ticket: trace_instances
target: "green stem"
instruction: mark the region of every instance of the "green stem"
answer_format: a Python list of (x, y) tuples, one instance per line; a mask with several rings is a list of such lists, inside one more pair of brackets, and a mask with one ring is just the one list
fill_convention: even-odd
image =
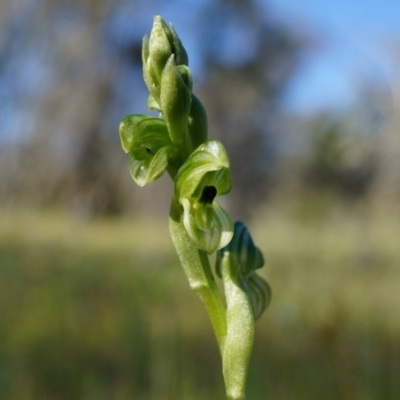
[(214, 279), (210, 266), (207, 254), (203, 251), (198, 249), (187, 234), (182, 221), (182, 208), (174, 201), (172, 201), (170, 212), (169, 224), (171, 236), (173, 241), (182, 265), (188, 279), (191, 289), (197, 293), (204, 305), (212, 325), (218, 344), (221, 355), (223, 354), (227, 328), (225, 307), (220, 293)]
[(223, 372), (228, 400), (245, 400), (245, 393), (248, 369), (253, 343), (255, 326), (253, 313), (250, 300), (244, 288), (245, 283), (239, 274), (238, 266), (234, 263), (238, 261), (228, 251), (223, 254), (221, 265), (221, 270), (224, 283), (224, 287), (227, 306), (227, 324), (228, 326), (223, 355)]

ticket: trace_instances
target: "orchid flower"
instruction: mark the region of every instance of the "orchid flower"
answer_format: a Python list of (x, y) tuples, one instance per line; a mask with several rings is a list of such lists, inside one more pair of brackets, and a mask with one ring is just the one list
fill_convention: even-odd
[(229, 159), (223, 146), (218, 140), (209, 140), (195, 150), (179, 170), (176, 179), (176, 186), (175, 195), (183, 209), (183, 223), (188, 234), (197, 246), (208, 253), (212, 253), (216, 250), (228, 244), (233, 235), (233, 223), (230, 216), (217, 202), (216, 197), (228, 193), (232, 186), (229, 165)]

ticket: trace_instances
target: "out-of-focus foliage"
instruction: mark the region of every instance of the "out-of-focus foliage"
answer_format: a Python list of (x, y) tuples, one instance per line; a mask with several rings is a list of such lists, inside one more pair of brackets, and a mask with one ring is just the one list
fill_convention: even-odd
[(318, 119), (315, 123), (314, 127), (311, 131), (313, 135), (310, 147), (310, 151), (306, 159), (306, 164), (304, 170), (303, 180), (306, 188), (318, 191), (329, 190), (333, 193), (337, 193), (349, 198), (358, 198), (365, 195), (377, 173), (377, 154), (374, 148), (369, 144), (370, 139), (360, 134), (356, 135), (344, 126), (341, 126), (339, 122), (331, 122)]
[(400, 92), (391, 93), (383, 88), (365, 81), (360, 87), (359, 97), (351, 107), (338, 110), (326, 110), (307, 117), (292, 117), (288, 123), (288, 135), (286, 143), (287, 152), (277, 171), (277, 185), (275, 193), (285, 201), (295, 201), (300, 208), (306, 206), (317, 219), (324, 213), (344, 201), (350, 205), (362, 206), (364, 202), (373, 202), (377, 207), (381, 203), (392, 205), (398, 201), (400, 192), (400, 133), (397, 110), (400, 109)]
[[(85, 213), (117, 213), (127, 204), (126, 194), (118, 145), (118, 121), (133, 108), (141, 93), (142, 88), (138, 83), (141, 76), (141, 37), (146, 26), (139, 28), (140, 14), (146, 7), (143, 1), (113, 2), (108, 0), (88, 1), (39, 0), (34, 2), (22, 1), (2, 3), (2, 35), (0, 79), (4, 100), (1, 111), (2, 128), (1, 137), (2, 181), (1, 196), (2, 202), (12, 203), (16, 202), (39, 206), (59, 204), (73, 207)], [(129, 19), (129, 14), (133, 15), (133, 21)], [(132, 14), (135, 9), (138, 15)]]

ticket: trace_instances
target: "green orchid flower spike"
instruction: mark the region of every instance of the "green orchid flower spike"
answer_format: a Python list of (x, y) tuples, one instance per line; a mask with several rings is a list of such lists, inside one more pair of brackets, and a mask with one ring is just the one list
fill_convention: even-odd
[[(260, 250), (255, 246), (245, 225), (238, 222), (234, 225), (229, 214), (217, 201), (217, 197), (226, 194), (231, 190), (232, 182), (229, 158), (221, 141), (208, 139), (206, 112), (202, 103), (193, 93), (193, 84), (186, 51), (172, 25), (167, 25), (160, 16), (156, 16), (150, 36), (143, 39), (142, 59), (144, 80), (149, 90), (148, 108), (160, 112), (158, 117), (140, 114), (127, 116), (121, 123), (119, 130), (122, 148), (130, 157), (129, 168), (132, 178), (140, 187), (158, 179), (167, 171), (174, 183), (174, 192), (171, 202), (169, 221), (171, 237), (190, 286), (198, 295), (204, 305), (210, 319), (218, 344), (222, 360), (227, 400), (244, 400), (247, 372), (253, 342), (255, 323), (269, 303), (271, 295), (269, 285), (256, 272), (264, 263)], [(216, 273), (223, 281), (225, 297), (222, 296), (214, 278), (208, 255), (217, 251)]]
[(180, 169), (176, 177), (175, 195), (183, 209), (183, 223), (188, 234), (198, 248), (210, 253), (228, 244), (233, 235), (233, 223), (230, 216), (215, 200), (216, 196), (228, 193), (231, 189), (232, 184), (228, 157), (222, 144), (216, 140), (209, 140), (197, 148), (186, 161)]

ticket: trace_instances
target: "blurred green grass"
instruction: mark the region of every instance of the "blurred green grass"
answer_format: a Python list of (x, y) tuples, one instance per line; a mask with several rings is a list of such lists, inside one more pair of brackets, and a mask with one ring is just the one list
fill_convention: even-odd
[[(70, 215), (58, 212), (9, 211), (0, 215), (0, 400), (123, 399), (181, 400), (223, 399), (223, 390), (219, 357), (210, 326), (200, 302), (189, 289), (170, 242), (166, 221), (116, 220), (83, 221)], [(399, 318), (400, 268), (400, 219), (392, 214), (350, 212), (316, 220), (304, 217), (303, 210), (299, 215), (269, 208), (252, 225), (255, 240), (265, 254), (266, 266), (263, 273), (273, 287), (273, 303), (257, 324), (257, 334), (249, 378), (248, 398), (282, 400), (315, 399), (400, 399), (400, 325)]]

